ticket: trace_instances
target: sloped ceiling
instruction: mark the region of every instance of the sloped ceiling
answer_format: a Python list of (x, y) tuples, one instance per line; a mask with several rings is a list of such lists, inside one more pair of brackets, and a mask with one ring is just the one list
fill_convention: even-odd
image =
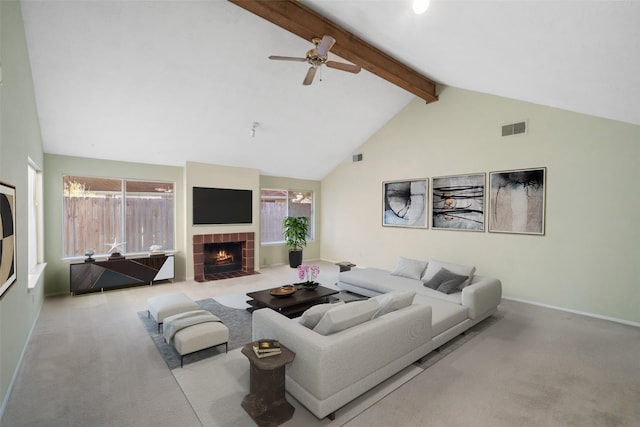
[[(312, 44), (224, 0), (199, 1), (21, 0), (45, 153), (182, 166), (189, 161), (255, 168), (268, 175), (320, 180), (340, 162), (348, 161), (356, 149), (414, 98), (411, 94), (366, 71), (354, 75), (325, 67), (310, 87), (301, 84), (308, 66), (302, 63), (267, 60), (269, 55), (303, 56)], [(640, 1), (482, 1), (432, 0), (428, 13), (414, 16), (409, 0), (369, 1), (310, 0), (303, 3), (440, 84), (507, 97), (640, 125), (640, 25)], [(251, 137), (252, 123), (258, 122), (255, 137)]]

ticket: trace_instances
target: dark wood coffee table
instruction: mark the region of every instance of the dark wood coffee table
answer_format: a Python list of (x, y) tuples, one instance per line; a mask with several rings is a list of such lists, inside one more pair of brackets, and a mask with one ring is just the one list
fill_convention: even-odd
[(332, 289), (320, 286), (312, 290), (299, 289), (291, 295), (284, 297), (274, 296), (270, 294), (271, 289), (248, 293), (247, 296), (252, 299), (246, 302), (251, 306), (247, 310), (252, 311), (262, 308), (270, 308), (290, 318), (299, 315), (311, 306), (325, 302), (329, 302), (329, 296), (337, 294), (337, 290)]

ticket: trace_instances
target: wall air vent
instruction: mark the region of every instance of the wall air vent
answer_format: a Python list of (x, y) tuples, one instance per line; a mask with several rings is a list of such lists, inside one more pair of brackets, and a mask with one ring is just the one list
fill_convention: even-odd
[(363, 160), (363, 156), (360, 152), (360, 154), (357, 154), (353, 155), (352, 160), (354, 162), (359, 162)]
[(527, 132), (527, 122), (525, 121), (510, 124), (502, 126), (502, 135), (503, 137), (512, 135), (523, 134)]

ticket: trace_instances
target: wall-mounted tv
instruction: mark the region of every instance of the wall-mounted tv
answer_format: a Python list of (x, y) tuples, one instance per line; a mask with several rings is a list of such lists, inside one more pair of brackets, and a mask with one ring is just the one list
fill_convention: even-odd
[(193, 187), (193, 225), (236, 224), (252, 224), (252, 190), (246, 190), (198, 187)]

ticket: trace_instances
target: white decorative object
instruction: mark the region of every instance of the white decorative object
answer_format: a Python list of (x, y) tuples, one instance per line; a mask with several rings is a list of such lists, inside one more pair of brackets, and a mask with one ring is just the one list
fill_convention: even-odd
[(127, 243), (125, 242), (118, 243), (117, 240), (118, 239), (114, 237), (114, 242), (105, 244), (106, 246), (110, 246), (110, 248), (107, 253), (112, 253), (113, 250), (114, 252), (115, 253), (120, 253), (119, 248), (123, 245)]

